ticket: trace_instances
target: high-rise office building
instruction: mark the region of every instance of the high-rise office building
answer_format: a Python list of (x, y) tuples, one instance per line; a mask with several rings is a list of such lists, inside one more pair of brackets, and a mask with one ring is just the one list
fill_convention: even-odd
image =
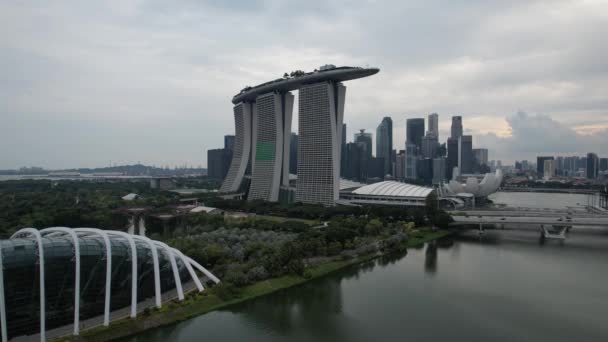
[(360, 144), (364, 150), (363, 153), (367, 159), (367, 160), (371, 160), (372, 154), (372, 134), (370, 133), (365, 132), (365, 129), (360, 129), (360, 133), (355, 133), (354, 138), (354, 142)]
[(396, 155), (395, 170), (395, 178), (398, 180), (402, 180), (406, 178), (405, 176), (405, 172), (406, 154), (405, 150), (400, 150), (398, 154)]
[(599, 165), (599, 171), (608, 171), (608, 158), (600, 158)]
[(416, 164), (417, 160), (416, 150), (417, 148), (415, 144), (411, 143), (406, 143), (405, 158), (405, 179), (417, 179), (417, 168)]
[(392, 174), (392, 163), (393, 141), (393, 123), (391, 117), (384, 117), (381, 122), (377, 128), (376, 133), (376, 158), (382, 158), (384, 162), (383, 171), (383, 176), (388, 174)]
[(442, 157), (437, 158), (433, 159), (433, 166), (432, 164), (433, 176), (432, 183), (435, 184), (441, 184), (445, 182), (446, 180), (446, 168), (447, 162), (446, 158)]
[(462, 117), (460, 116), (452, 116), (451, 131), (451, 138), (456, 139), (457, 139), (463, 135)]
[(233, 151), (235, 147), (235, 136), (233, 135), (225, 135), (224, 138), (224, 148), (227, 149), (231, 150)]
[(299, 141), (298, 136), (297, 134), (292, 132), (290, 138), (289, 170), (289, 173), (292, 174), (297, 175), (297, 161), (298, 139)]
[(478, 165), (488, 165), (488, 149), (484, 148), (476, 148), (478, 149), (473, 149), (474, 163)]
[(459, 138), (459, 159), (458, 163), (461, 175), (473, 173), (473, 163), (472, 140), (472, 136), (468, 135), (464, 135)]
[(575, 174), (578, 170), (578, 159), (580, 159), (576, 156), (570, 156), (564, 158), (564, 164), (563, 169), (562, 171), (564, 176), (574, 176)]
[(599, 165), (599, 159), (596, 153), (588, 153), (587, 156), (586, 175), (588, 179), (595, 179), (598, 177)]
[(458, 162), (459, 162), (459, 138), (448, 138), (447, 143), (447, 159), (446, 172), (448, 180), (452, 180), (454, 175), (453, 176), (453, 172), (454, 168), (459, 166)]
[(211, 149), (207, 151), (207, 175), (209, 178), (220, 179), (224, 179), (228, 171), (233, 155), (233, 151), (226, 148), (220, 149)]
[(555, 160), (553, 159), (545, 159), (543, 162), (543, 177), (545, 180), (549, 180), (555, 176)]
[(437, 155), (437, 151), (439, 146), (438, 141), (436, 136), (427, 132), (427, 136), (426, 134), (422, 139), (422, 153), (421, 153), (423, 158), (429, 158), (434, 159)]
[(425, 122), (424, 118), (413, 118), (406, 120), (406, 143), (414, 144), (416, 147), (416, 155), (420, 155), (422, 148), (422, 139), (425, 133)]
[(364, 151), (361, 144), (352, 142), (346, 144), (346, 161), (345, 178), (357, 181), (364, 182), (367, 177), (367, 166), (362, 167), (362, 160), (364, 157)]
[(416, 161), (417, 179), (421, 180), (427, 185), (431, 185), (433, 178), (433, 160), (429, 158), (421, 158)]
[(368, 178), (384, 179), (385, 174), (384, 171), (385, 164), (384, 162), (384, 158), (382, 158), (372, 157), (368, 164), (367, 163), (368, 169), (367, 174)]
[(558, 156), (555, 158), (556, 174), (558, 176), (563, 176), (565, 172), (564, 168), (565, 164), (565, 160), (563, 156)]
[(544, 162), (547, 160), (554, 160), (554, 157), (552, 156), (538, 156), (537, 159), (537, 173), (538, 177), (543, 177), (545, 173), (544, 172)]
[(439, 136), (438, 115), (437, 113), (433, 113), (428, 116), (428, 128), (427, 135), (432, 135), (438, 138)]

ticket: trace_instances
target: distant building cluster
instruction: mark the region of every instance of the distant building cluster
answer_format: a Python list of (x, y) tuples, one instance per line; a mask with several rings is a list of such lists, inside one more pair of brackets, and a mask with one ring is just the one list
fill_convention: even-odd
[[(426, 185), (437, 185), (442, 184), (456, 176), (489, 172), (496, 170), (496, 162), (492, 168), (488, 158), (488, 148), (473, 148), (473, 139), (471, 135), (463, 135), (462, 116), (452, 116), (451, 134), (446, 143), (439, 143), (439, 115), (435, 112), (428, 116), (428, 130), (425, 130), (425, 118), (411, 118), (406, 120), (406, 140), (404, 149), (395, 149), (393, 142), (393, 120), (389, 117), (384, 117), (376, 130), (376, 154), (372, 155), (372, 134), (362, 130), (354, 135), (353, 142), (342, 142), (347, 147), (343, 150), (342, 163), (342, 177), (348, 179), (366, 183), (388, 179), (413, 182)], [(343, 131), (347, 130), (344, 125)]]
[(517, 172), (526, 172), (535, 171), (537, 178), (546, 180), (550, 180), (556, 178), (586, 178), (590, 180), (600, 179), (600, 175), (608, 173), (608, 158), (601, 158), (595, 153), (590, 152), (583, 156), (537, 156), (536, 165), (535, 169), (528, 161), (515, 161), (515, 168)]

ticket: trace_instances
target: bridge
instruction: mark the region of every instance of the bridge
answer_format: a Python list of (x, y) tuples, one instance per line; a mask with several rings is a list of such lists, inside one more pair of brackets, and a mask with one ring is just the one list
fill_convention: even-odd
[(565, 233), (570, 231), (574, 228), (581, 227), (592, 230), (604, 231), (608, 232), (608, 214), (593, 214), (584, 210), (576, 209), (559, 210), (557, 209), (520, 209), (492, 210), (483, 210), (455, 211), (449, 212), (454, 220), (450, 225), (455, 227), (473, 225), (478, 227), (480, 235), (484, 233), (484, 227), (491, 226), (504, 229), (505, 225), (510, 226), (516, 225), (520, 228), (537, 229), (540, 231), (542, 237), (565, 240)]
[(558, 193), (581, 194), (597, 194), (599, 190), (589, 189), (581, 189), (559, 188), (544, 188), (526, 187), (508, 186), (500, 187), (500, 191), (507, 192), (527, 192), (550, 193)]

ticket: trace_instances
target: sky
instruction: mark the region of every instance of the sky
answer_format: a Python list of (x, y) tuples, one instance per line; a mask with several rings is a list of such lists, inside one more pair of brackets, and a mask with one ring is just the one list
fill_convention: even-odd
[[(581, 155), (591, 151), (608, 156), (608, 0), (550, 1), (521, 0), (377, 1), (198, 0), (148, 1), (0, 1), (0, 170), (34, 165), (49, 168), (92, 167), (139, 163), (160, 166), (189, 165), (206, 167), (206, 149), (223, 147), (223, 135), (235, 133), (231, 99), (243, 86), (260, 84), (297, 69), (310, 71), (324, 64), (379, 67), (381, 72), (370, 77), (347, 82), (345, 118), (349, 140), (360, 127), (374, 133), (384, 115), (393, 118), (395, 149), (404, 149), (406, 119), (439, 113), (440, 142), (449, 135), (451, 115), (462, 115), (465, 134), (472, 134), (474, 147), (490, 148), (489, 157), (507, 163), (522, 159), (535, 160), (536, 155)], [(293, 131), (297, 132), (297, 112), (295, 108)]]

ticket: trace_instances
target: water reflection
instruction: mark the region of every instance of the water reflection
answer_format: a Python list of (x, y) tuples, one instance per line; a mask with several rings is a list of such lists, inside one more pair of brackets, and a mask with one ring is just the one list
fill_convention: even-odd
[(341, 337), (340, 325), (334, 326), (337, 322), (335, 318), (341, 314), (342, 308), (341, 277), (334, 277), (321, 281), (313, 281), (298, 287), (298, 296), (292, 296), (293, 290), (280, 291), (272, 295), (259, 298), (230, 308), (225, 311), (235, 314), (240, 314), (243, 319), (253, 322), (257, 326), (263, 326), (266, 330), (270, 330), (283, 335), (289, 334), (298, 329), (310, 329), (325, 334), (332, 333), (337, 338)]
[(428, 243), (425, 251), (425, 272), (428, 274), (433, 275), (437, 270), (437, 258), (438, 260), (437, 251), (437, 242), (435, 241), (431, 241), (433, 242)]

